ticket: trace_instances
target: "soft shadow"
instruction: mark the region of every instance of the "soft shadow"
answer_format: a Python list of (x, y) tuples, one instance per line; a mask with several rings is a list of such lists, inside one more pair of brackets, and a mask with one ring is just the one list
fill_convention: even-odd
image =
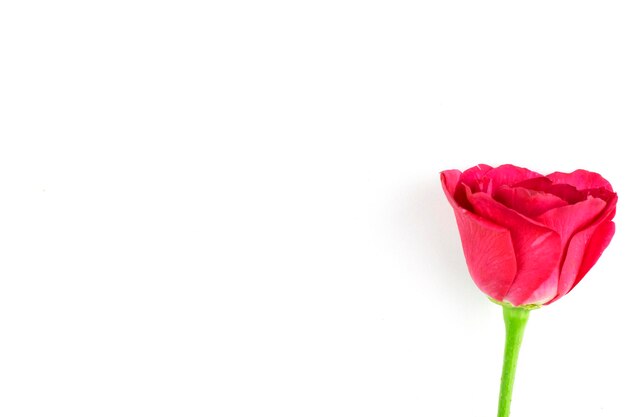
[(485, 307), (489, 305), (472, 281), (466, 265), (453, 211), (446, 199), (439, 182), (438, 175), (433, 179), (412, 184), (410, 189), (404, 189), (398, 205), (398, 226), (409, 232), (402, 241), (407, 245), (408, 252), (418, 261), (410, 263), (415, 267), (415, 276), (425, 288), (432, 289), (435, 297), (441, 297), (443, 303), (453, 303), (463, 310), (475, 312), (486, 311)]

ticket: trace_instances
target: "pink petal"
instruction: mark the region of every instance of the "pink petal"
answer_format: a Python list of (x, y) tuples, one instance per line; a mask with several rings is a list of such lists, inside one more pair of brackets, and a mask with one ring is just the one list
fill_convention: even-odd
[(590, 197), (586, 200), (575, 204), (562, 207), (558, 207), (547, 211), (535, 219), (558, 233), (561, 238), (561, 245), (564, 253), (567, 246), (573, 234), (589, 225), (600, 213), (606, 207), (606, 202), (602, 199)]
[(462, 172), (455, 188), (455, 192), (452, 194), (457, 202), (460, 206), (469, 209), (469, 204), (466, 198), (464, 188), (461, 184), (465, 184), (475, 191), (482, 191), (483, 187), (483, 178), (486, 172), (487, 172), (493, 168), (491, 166), (484, 164), (479, 164)]
[(610, 191), (613, 191), (611, 184), (599, 174), (597, 173), (580, 169), (569, 173), (555, 172), (546, 176), (556, 184), (566, 184), (574, 186), (579, 190), (583, 190), (597, 188), (605, 188)]
[[(580, 281), (597, 260), (603, 249), (602, 244), (608, 238), (610, 240), (612, 234), (608, 236), (610, 229), (600, 230), (600, 235), (594, 238), (595, 232), (599, 227), (613, 218), (615, 214), (615, 207), (617, 200), (616, 194), (614, 198), (608, 202), (605, 209), (599, 217), (588, 227), (576, 233), (571, 239), (567, 247), (567, 252), (561, 268), (559, 280), (558, 292), (555, 298), (549, 302), (552, 303), (566, 294)], [(590, 248), (590, 254), (586, 255), (587, 248)], [(614, 226), (602, 226), (606, 229)], [(593, 247), (589, 246), (593, 238)]]
[(543, 305), (549, 303), (555, 296), (556, 290), (558, 287), (559, 272), (557, 267), (550, 276), (550, 277), (543, 281), (539, 287), (529, 295), (527, 296), (527, 300), (522, 304), (539, 304)]
[[(555, 271), (559, 264), (560, 246), (560, 238), (555, 232), (501, 204), (485, 193), (478, 193), (472, 194), (466, 189), (468, 199), (474, 209), (475, 213), (504, 227), (510, 231), (517, 262), (517, 274), (504, 299), (514, 305), (529, 304), (548, 300), (556, 294), (556, 289)], [(533, 294), (548, 281), (553, 282), (549, 288), (544, 288), (540, 299), (532, 298)]]
[(494, 198), (506, 206), (528, 217), (535, 217), (553, 208), (565, 206), (569, 203), (556, 196), (548, 193), (528, 189), (520, 187), (511, 187), (504, 185), (495, 191)]
[(547, 193), (554, 195), (571, 204), (585, 200), (587, 194), (576, 189), (574, 186), (566, 184), (555, 184), (548, 178), (542, 177), (532, 179), (523, 181), (514, 185), (517, 187), (521, 187)]
[(616, 193), (605, 188), (597, 188), (595, 189), (585, 190), (588, 194), (594, 197), (600, 198), (608, 202), (616, 196)]
[(461, 176), (459, 182), (468, 185), (472, 190), (477, 191), (482, 191), (481, 187), (482, 185), (482, 180), (486, 173), (493, 169), (491, 166), (484, 164), (479, 164), (475, 166), (464, 171)]
[(503, 228), (488, 224), (464, 209), (455, 210), (455, 215), (461, 238), (464, 253), (469, 272), (478, 288), (484, 293), (497, 300), (502, 301), (515, 278), (517, 265), (514, 250), (509, 231)]
[(491, 223), (462, 208), (452, 197), (452, 192), (458, 183), (460, 175), (453, 171), (444, 171), (441, 175), (442, 186), (446, 195), (454, 210), (466, 260), (470, 274), (478, 288), (483, 292), (493, 298), (502, 301), (516, 274), (516, 259), (509, 231), (504, 228)]
[(454, 195), (457, 185), (462, 174), (461, 171), (455, 169), (453, 170), (446, 170), (441, 172), (440, 177), (446, 196), (452, 205), (454, 201), (450, 201), (452, 195)]
[(591, 237), (591, 238), (587, 244), (586, 252), (582, 260), (578, 275), (572, 287), (569, 291), (575, 287), (595, 264), (603, 252), (608, 246), (615, 232), (615, 222), (610, 221), (600, 224)]
[(542, 177), (542, 175), (527, 169), (519, 167), (509, 164), (505, 164), (492, 169), (487, 172), (483, 181), (485, 182), (485, 189), (479, 190), (492, 194), (503, 185), (511, 186), (522, 181), (538, 177)]

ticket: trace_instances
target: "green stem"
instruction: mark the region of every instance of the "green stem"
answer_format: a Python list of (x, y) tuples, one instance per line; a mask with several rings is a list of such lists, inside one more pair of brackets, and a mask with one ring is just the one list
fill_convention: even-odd
[(529, 316), (530, 310), (523, 307), (515, 307), (508, 305), (503, 305), (503, 310), (506, 332), (506, 337), (503, 366), (502, 371), (500, 392), (498, 413), (498, 417), (509, 417), (511, 400), (518, 357), (522, 342), (525, 327)]

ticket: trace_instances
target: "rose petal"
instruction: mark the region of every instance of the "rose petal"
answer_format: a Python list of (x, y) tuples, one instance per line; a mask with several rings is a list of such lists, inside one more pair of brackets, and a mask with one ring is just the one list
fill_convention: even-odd
[(603, 252), (608, 246), (615, 232), (615, 222), (610, 221), (600, 224), (589, 240), (576, 280), (568, 292), (572, 290), (582, 279), (595, 264), (598, 260)]
[[(506, 228), (510, 231), (517, 262), (517, 274), (504, 299), (515, 305), (530, 304), (540, 300), (531, 298), (534, 292), (553, 277), (558, 266), (561, 250), (560, 239), (557, 233), (501, 204), (485, 193), (471, 193), (466, 188), (467, 197), (473, 208), (475, 213), (497, 224)], [(553, 285), (549, 288), (545, 288), (541, 300), (548, 299), (557, 294), (556, 280), (552, 279)]]
[(600, 198), (608, 202), (609, 201), (616, 197), (616, 193), (605, 188), (597, 188), (595, 189), (585, 190), (585, 192), (594, 197)]
[(484, 164), (479, 164), (475, 166), (464, 171), (461, 175), (459, 182), (468, 185), (472, 190), (477, 191), (482, 191), (482, 180), (486, 173), (493, 169), (491, 166)]
[(588, 270), (583, 269), (591, 266), (597, 259), (593, 260), (594, 254), (598, 252), (597, 243), (602, 238), (600, 236), (594, 240), (594, 247), (585, 264), (583, 263), (586, 256), (586, 250), (591, 240), (599, 226), (608, 221), (612, 220), (615, 214), (615, 207), (617, 200), (617, 196), (607, 203), (605, 209), (602, 213), (591, 225), (575, 234), (571, 239), (567, 247), (567, 252), (561, 268), (557, 296), (549, 302), (552, 303), (566, 294), (576, 285)]
[[(606, 204), (602, 199), (590, 197), (586, 200), (572, 205), (550, 209), (536, 219), (558, 233), (561, 239), (561, 247), (560, 264), (564, 261), (572, 240), (572, 235), (579, 230), (583, 229), (593, 221), (601, 212), (605, 208)], [(556, 298), (563, 289), (563, 285), (571, 285), (570, 279), (566, 279), (567, 283), (562, 282), (562, 273), (558, 273), (557, 293), (552, 296)]]
[(484, 164), (479, 164), (462, 172), (455, 188), (453, 195), (457, 203), (462, 207), (468, 209), (470, 208), (466, 198), (464, 188), (461, 184), (465, 184), (475, 191), (482, 191), (483, 187), (483, 178), (486, 172), (487, 172), (493, 168), (491, 166)]
[(611, 184), (599, 174), (597, 173), (580, 169), (569, 173), (555, 172), (546, 176), (556, 184), (566, 184), (574, 186), (579, 190), (598, 188), (605, 188), (610, 191), (613, 191)]
[(551, 301), (555, 296), (556, 290), (558, 287), (559, 272), (557, 267), (555, 269), (548, 279), (541, 283), (539, 287), (529, 295), (526, 297), (528, 301), (523, 304), (539, 304), (543, 305)]
[(461, 238), (464, 253), (469, 272), (478, 288), (483, 292), (493, 298), (502, 302), (515, 277), (517, 268), (513, 245), (509, 231), (503, 228), (497, 228), (480, 221), (465, 209), (455, 210), (455, 215)]
[(587, 193), (577, 190), (574, 186), (566, 184), (555, 184), (548, 178), (542, 177), (532, 179), (523, 181), (514, 185), (517, 187), (521, 187), (547, 193), (554, 195), (571, 204), (573, 204), (585, 200)]
[[(564, 263), (567, 255), (572, 248), (572, 236), (578, 231), (588, 226), (601, 212), (606, 207), (606, 202), (602, 199), (590, 197), (590, 198), (577, 204), (551, 209), (540, 216), (536, 219), (558, 233), (561, 239), (561, 250), (560, 263)], [(565, 287), (570, 288), (574, 278), (574, 270), (570, 269), (574, 265), (571, 261), (567, 268), (564, 267), (559, 275), (557, 297), (563, 292)], [(574, 246), (581, 243), (580, 238), (574, 242), (573, 250), (577, 253), (580, 248)]]
[(535, 217), (551, 209), (558, 207), (566, 206), (568, 203), (562, 199), (552, 194), (519, 187), (511, 187), (504, 185), (497, 190), (494, 194), (494, 198), (506, 206), (528, 217)]
[(441, 181), (446, 195), (453, 208), (457, 222), (468, 269), (475, 283), (481, 291), (495, 299), (502, 301), (516, 274), (517, 267), (515, 255), (509, 231), (477, 216), (459, 205), (452, 196), (452, 192), (456, 187), (460, 177), (455, 171), (444, 171), (441, 175)]
[(522, 181), (538, 177), (542, 177), (542, 175), (527, 169), (519, 167), (509, 164), (505, 164), (492, 169), (485, 173), (485, 177), (483, 181), (485, 182), (484, 188), (480, 191), (486, 192), (491, 195), (503, 185), (507, 185), (511, 186)]
[[(453, 170), (448, 170), (442, 171), (440, 176), (442, 184), (444, 187), (446, 197), (450, 200), (450, 197), (454, 195), (457, 185), (462, 174), (461, 171), (455, 169)], [(450, 201), (451, 205), (454, 202)]]
[(600, 213), (606, 207), (606, 202), (599, 198), (590, 197), (586, 200), (575, 204), (562, 207), (558, 207), (547, 211), (535, 219), (558, 233), (561, 239), (563, 254), (571, 238), (574, 233), (590, 224)]

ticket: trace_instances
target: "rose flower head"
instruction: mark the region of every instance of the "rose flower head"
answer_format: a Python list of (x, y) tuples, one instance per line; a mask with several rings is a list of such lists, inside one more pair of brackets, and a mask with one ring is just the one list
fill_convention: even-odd
[(555, 172), (546, 176), (514, 165), (503, 165), (496, 168), (481, 164), (464, 171), (448, 170), (441, 173), (442, 186), (454, 211), (469, 272), (479, 289), (494, 300), (515, 306), (549, 304), (564, 296), (576, 286), (596, 262), (611, 240), (616, 229), (612, 220), (616, 210), (617, 196), (609, 182), (597, 173), (581, 170), (570, 173)]

